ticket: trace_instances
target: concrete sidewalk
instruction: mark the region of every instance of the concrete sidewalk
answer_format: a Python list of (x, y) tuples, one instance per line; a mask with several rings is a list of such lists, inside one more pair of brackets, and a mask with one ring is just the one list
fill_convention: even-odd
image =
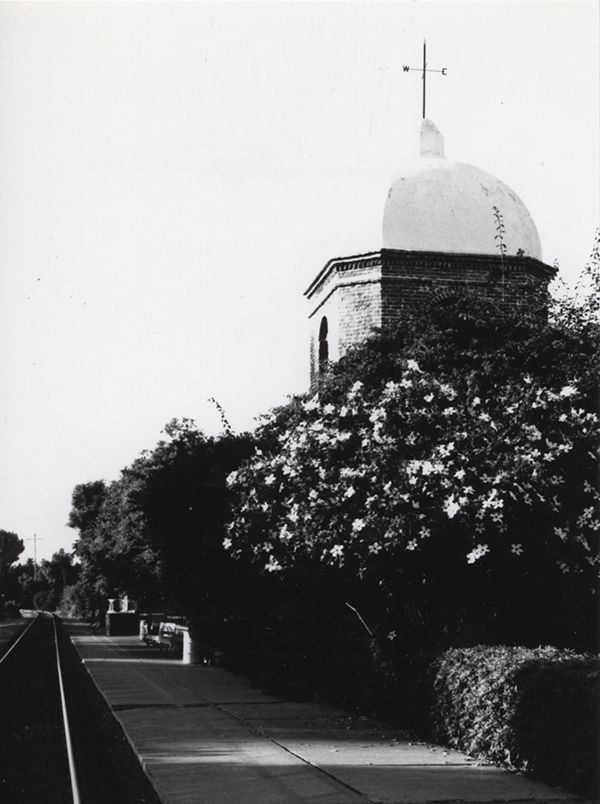
[(408, 742), (405, 734), (366, 718), (354, 718), (346, 712), (323, 704), (285, 702), (253, 689), (245, 679), (218, 668), (186, 665), (165, 658), (133, 637), (84, 636), (70, 628), (72, 638), (90, 674), (117, 717), (161, 800), (166, 804), (286, 804), (300, 801), (315, 804), (348, 804), (376, 802), (383, 804), (426, 804), (430, 802), (510, 803), (533, 802), (583, 802), (578, 797), (494, 767), (481, 765), (461, 753), (420, 742)]

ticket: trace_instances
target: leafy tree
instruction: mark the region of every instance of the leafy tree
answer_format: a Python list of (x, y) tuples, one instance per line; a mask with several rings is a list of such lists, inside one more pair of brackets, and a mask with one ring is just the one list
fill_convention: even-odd
[(72, 497), (72, 507), (69, 516), (68, 523), (69, 527), (78, 529), (81, 536), (92, 536), (94, 527), (105, 499), (107, 490), (105, 482), (101, 480), (75, 486)]
[(250, 438), (226, 433), (222, 438), (208, 438), (196, 428), (191, 419), (169, 421), (164, 430), (166, 437), (123, 470), (119, 479), (107, 485), (102, 483), (86, 484), (75, 489), (70, 524), (80, 529), (76, 550), (82, 566), (80, 579), (73, 594), (88, 611), (102, 609), (107, 597), (124, 592), (136, 598), (142, 608), (167, 608), (185, 611), (207, 611), (228, 588), (223, 576), (229, 571), (239, 575), (240, 567), (234, 567), (222, 549), (223, 530), (228, 508), (225, 478), (250, 452)]
[(33, 598), (37, 608), (53, 611), (59, 610), (65, 589), (69, 588), (76, 582), (78, 575), (78, 566), (73, 563), (73, 556), (62, 548), (53, 554), (50, 560), (42, 560), (37, 573), (37, 590)]
[(81, 611), (98, 616), (106, 610), (108, 598), (118, 596), (123, 593), (135, 596), (150, 592), (156, 585), (157, 565), (156, 557), (144, 540), (143, 515), (133, 498), (134, 488), (129, 478), (124, 471), (119, 479), (108, 484), (102, 481), (79, 485), (73, 492), (73, 504), (69, 519), (70, 526), (79, 528), (79, 537), (74, 548), (81, 565), (80, 575), (73, 593), (74, 600)]
[(5, 574), (7, 568), (16, 561), (24, 549), (24, 543), (15, 533), (4, 530), (0, 530), (0, 582)]
[(11, 565), (15, 563), (24, 549), (24, 543), (15, 533), (4, 530), (0, 530), (0, 604), (9, 599), (14, 597), (10, 574)]
[(220, 600), (227, 589), (226, 577), (228, 572), (237, 572), (223, 551), (224, 523), (229, 512), (225, 478), (251, 451), (249, 436), (227, 433), (219, 438), (209, 438), (199, 431), (190, 419), (171, 421), (165, 428), (167, 439), (160, 441), (152, 452), (146, 452), (122, 473), (134, 490), (132, 499), (143, 514), (145, 538), (158, 558), (161, 592), (170, 607), (206, 613)]
[(43, 559), (36, 568), (32, 559), (22, 563), (11, 566), (6, 578), (5, 589), (5, 598), (19, 608), (37, 608), (54, 611), (60, 608), (63, 595), (65, 590), (75, 583), (79, 568), (73, 561), (72, 555), (61, 549), (49, 560)]

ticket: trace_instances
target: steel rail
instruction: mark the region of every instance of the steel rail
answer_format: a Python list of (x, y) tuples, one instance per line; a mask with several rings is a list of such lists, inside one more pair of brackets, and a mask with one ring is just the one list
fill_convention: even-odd
[(81, 801), (78, 784), (71, 737), (63, 682), (56, 623), (56, 615), (52, 615), (54, 631), (58, 677), (61, 701), (64, 728), (68, 760), (73, 804), (81, 804)]
[(19, 636), (15, 641), (9, 648), (0, 658), (0, 665), (5, 660), (12, 651), (24, 637), (28, 632), (29, 630), (38, 619), (40, 615), (39, 613), (36, 618), (32, 619), (30, 623)]

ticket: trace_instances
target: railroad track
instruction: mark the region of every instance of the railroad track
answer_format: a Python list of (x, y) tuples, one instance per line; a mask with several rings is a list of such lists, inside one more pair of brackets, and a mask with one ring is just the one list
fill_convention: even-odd
[(158, 800), (115, 720), (87, 674), (58, 618), (41, 612), (0, 657), (0, 801), (4, 804), (141, 804), (155, 804)]

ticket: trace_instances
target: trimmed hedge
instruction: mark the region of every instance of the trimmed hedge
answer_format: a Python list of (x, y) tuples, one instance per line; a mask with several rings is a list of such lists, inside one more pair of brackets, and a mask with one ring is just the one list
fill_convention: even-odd
[(586, 795), (596, 795), (598, 791), (598, 723), (600, 711), (600, 661), (594, 656), (551, 647), (530, 648), (502, 646), (477, 646), (470, 648), (448, 650), (434, 662), (432, 717), (434, 738), (449, 744), (477, 757), (521, 771), (527, 771), (552, 784), (564, 785)]

